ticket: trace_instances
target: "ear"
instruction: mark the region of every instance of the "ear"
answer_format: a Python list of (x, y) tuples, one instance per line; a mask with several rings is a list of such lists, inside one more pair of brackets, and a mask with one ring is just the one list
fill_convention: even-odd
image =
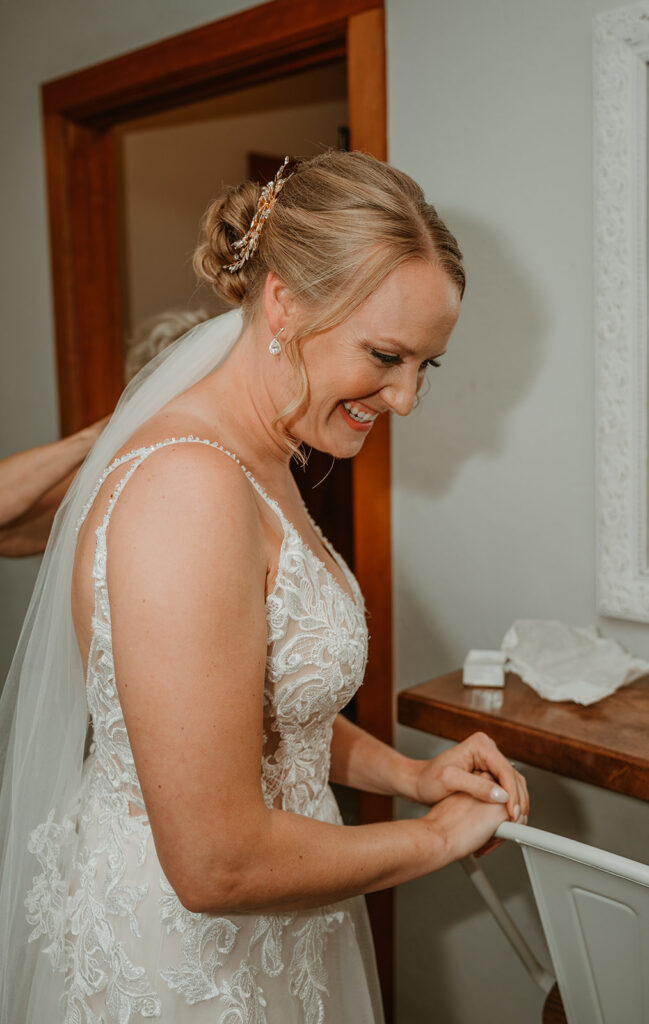
[(263, 304), (268, 326), (272, 335), (276, 334), (281, 327), (285, 328), (287, 334), (291, 334), (291, 326), (296, 314), (296, 304), (291, 292), (273, 271), (269, 271), (264, 286)]

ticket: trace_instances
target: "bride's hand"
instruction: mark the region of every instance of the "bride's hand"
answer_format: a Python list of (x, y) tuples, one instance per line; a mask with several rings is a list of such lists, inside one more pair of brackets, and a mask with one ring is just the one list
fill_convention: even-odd
[(454, 793), (464, 793), (486, 803), (506, 805), (510, 820), (526, 823), (529, 812), (529, 796), (525, 779), (504, 756), (490, 737), (481, 732), (477, 732), (431, 760), (422, 762), (416, 780), (416, 800), (430, 806)]
[(448, 852), (448, 863), (458, 860), (472, 853), (478, 856), (485, 854), (496, 848), (503, 841), (493, 837), (495, 832), (500, 824), (507, 820), (507, 811), (504, 804), (486, 803), (464, 793), (454, 793), (439, 802), (424, 816), (423, 821), (428, 821), (442, 837)]

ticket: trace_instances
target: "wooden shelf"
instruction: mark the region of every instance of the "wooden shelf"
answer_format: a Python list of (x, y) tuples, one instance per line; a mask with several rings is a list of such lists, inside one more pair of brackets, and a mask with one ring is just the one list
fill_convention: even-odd
[(516, 676), (508, 673), (504, 690), (497, 690), (462, 686), (462, 671), (456, 671), (401, 692), (398, 697), (398, 722), (444, 738), (460, 741), (479, 729), (490, 735), (507, 757), (640, 799), (649, 800), (649, 676), (640, 679), (593, 705), (585, 707), (569, 702), (550, 702), (542, 699)]

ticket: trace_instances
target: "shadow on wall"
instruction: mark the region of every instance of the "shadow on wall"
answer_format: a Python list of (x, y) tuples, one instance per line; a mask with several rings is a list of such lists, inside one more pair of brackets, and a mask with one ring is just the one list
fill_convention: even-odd
[[(401, 673), (398, 680), (398, 690), (421, 682), (430, 675), (456, 667), (457, 657), (454, 638), (450, 638), (447, 629), (438, 620), (435, 608), (428, 595), (419, 592), (416, 587), (410, 585), (407, 575), (400, 585), (395, 609), (397, 618), (394, 628), (397, 651), (396, 665), (408, 665), (408, 674)], [(406, 658), (401, 657), (401, 650), (408, 652)]]
[(549, 328), (546, 305), (535, 281), (505, 239), (490, 225), (466, 218), (461, 212), (444, 211), (444, 216), (465, 254), (467, 288), (460, 317), (441, 370), (428, 370), (430, 393), (422, 398), (421, 404), (406, 421), (398, 423), (400, 456), (395, 468), (398, 485), (433, 497), (445, 492), (462, 466), (470, 458), (479, 454), (496, 455), (504, 449), (506, 417), (528, 394), (540, 366), (544, 338)]

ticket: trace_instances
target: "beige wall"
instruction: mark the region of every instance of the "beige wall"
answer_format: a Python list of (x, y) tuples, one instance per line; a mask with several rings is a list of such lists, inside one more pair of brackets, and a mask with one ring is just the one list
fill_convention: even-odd
[[(402, 688), (458, 666), (469, 647), (496, 647), (516, 616), (557, 617), (580, 625), (595, 622), (637, 654), (649, 657), (649, 626), (597, 618), (595, 599), (594, 498), (594, 378), (591, 145), (591, 26), (593, 14), (618, 5), (600, 0), (485, 0), (388, 0), (389, 158), (420, 181), (458, 236), (466, 255), (468, 288), (460, 321), (442, 369), (431, 374), (431, 391), (415, 415), (394, 425), (393, 500), (397, 688)], [(540, 1019), (540, 997), (471, 892), (460, 867), (402, 888), (398, 896), (399, 1024), (494, 1024), (505, 1019), (532, 1024)], [(646, 860), (649, 852), (649, 807), (538, 771), (528, 773), (533, 793), (533, 822)], [(499, 850), (485, 864), (529, 935), (536, 935), (530, 895), (516, 852)], [(401, 749), (424, 756), (437, 748), (411, 730), (399, 731)]]

